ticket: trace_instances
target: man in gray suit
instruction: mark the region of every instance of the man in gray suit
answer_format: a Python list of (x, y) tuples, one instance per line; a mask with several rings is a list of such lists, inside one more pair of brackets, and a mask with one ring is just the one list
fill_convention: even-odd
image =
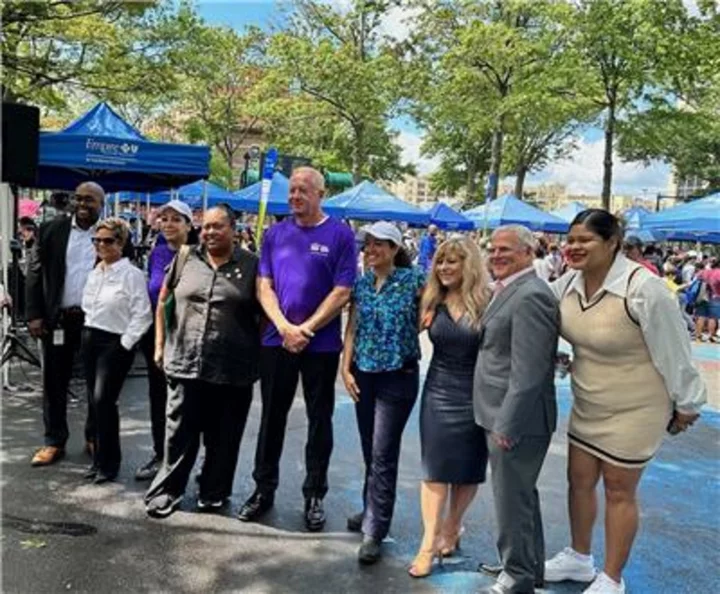
[(490, 262), (496, 283), (494, 295), (482, 319), (482, 339), (474, 376), (474, 406), (476, 422), (486, 430), (499, 535), (497, 544), (502, 566), (481, 565), (480, 570), (497, 577), (496, 584), (482, 591), (488, 594), (533, 593), (535, 586), (542, 587), (544, 579), (544, 542), (539, 499), (536, 483), (556, 424), (557, 411), (555, 398), (554, 375), (559, 326), (559, 305), (547, 284), (536, 276), (533, 266), (535, 240), (529, 230), (519, 225), (498, 228), (493, 235)]

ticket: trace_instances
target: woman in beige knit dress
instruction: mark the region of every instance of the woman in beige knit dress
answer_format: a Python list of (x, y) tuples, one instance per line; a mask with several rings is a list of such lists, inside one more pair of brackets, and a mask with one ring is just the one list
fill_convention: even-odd
[[(572, 544), (546, 563), (545, 578), (549, 582), (569, 580), (592, 582), (585, 594), (625, 594), (622, 576), (638, 526), (636, 490), (644, 468), (657, 451), (667, 430), (673, 433), (686, 430), (695, 421), (706, 398), (706, 389), (692, 362), (689, 338), (675, 301), (663, 280), (619, 253), (622, 237), (621, 225), (614, 216), (604, 210), (590, 209), (579, 214), (570, 226), (567, 254), (570, 271), (552, 285), (561, 305), (561, 335), (573, 346), (572, 381), (573, 404), (568, 433), (569, 447), (569, 508)], [(604, 571), (597, 576), (590, 548), (597, 507), (595, 487), (602, 476), (606, 501), (605, 524), (606, 549)]]

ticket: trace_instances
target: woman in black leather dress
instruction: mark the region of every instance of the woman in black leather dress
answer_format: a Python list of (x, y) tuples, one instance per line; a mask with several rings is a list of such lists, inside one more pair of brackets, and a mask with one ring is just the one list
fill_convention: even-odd
[(423, 321), (434, 347), (433, 356), (422, 394), (420, 425), (422, 458), (424, 477), (421, 489), (421, 504), (424, 528), (424, 535), (420, 550), (408, 572), (414, 577), (424, 577), (430, 574), (434, 557), (452, 555), (459, 546), (463, 515), (474, 498), (479, 484), (485, 481), (487, 453), (484, 431), (475, 423), (473, 409), (473, 374), (480, 342), (479, 326), (481, 317), (490, 298), (488, 273), (479, 249), (470, 239), (454, 238), (443, 243), (437, 251), (422, 302)]

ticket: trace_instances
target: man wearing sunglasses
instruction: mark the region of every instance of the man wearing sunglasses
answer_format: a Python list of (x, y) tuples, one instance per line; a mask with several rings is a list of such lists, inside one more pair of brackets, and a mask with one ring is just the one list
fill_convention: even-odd
[[(86, 281), (96, 262), (96, 255), (92, 240), (106, 194), (101, 186), (93, 182), (86, 182), (79, 185), (72, 199), (74, 213), (72, 217), (59, 217), (41, 226), (29, 258), (26, 286), (26, 314), (31, 335), (41, 340), (43, 352), (43, 394), (44, 446), (37, 451), (32, 459), (32, 466), (50, 465), (63, 457), (69, 433), (66, 413), (68, 388), (72, 373), (74, 356), (79, 350), (84, 319), (81, 303)], [(87, 451), (92, 454), (94, 429), (92, 419), (88, 416), (85, 430)]]

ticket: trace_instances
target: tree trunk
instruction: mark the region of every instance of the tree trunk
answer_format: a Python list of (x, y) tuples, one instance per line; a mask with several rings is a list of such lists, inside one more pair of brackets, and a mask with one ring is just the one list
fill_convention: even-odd
[(608, 115), (605, 127), (605, 145), (604, 150), (603, 173), (602, 207), (609, 212), (611, 207), (612, 181), (613, 157), (613, 150), (615, 126), (615, 103), (611, 101), (608, 110)]
[(353, 126), (355, 139), (352, 158), (352, 172), (354, 185), (359, 184), (362, 180), (363, 168), (365, 164), (364, 131), (364, 124), (357, 124)]
[(477, 168), (475, 160), (471, 158), (466, 164), (467, 168), (466, 177), (466, 202), (473, 203), (477, 202)]
[(488, 190), (486, 198), (487, 201), (493, 200), (497, 198), (500, 172), (502, 163), (502, 152), (504, 136), (503, 126), (504, 116), (499, 116), (495, 131), (493, 133), (491, 151), (491, 159), (488, 183)]
[(514, 189), (515, 197), (522, 201), (523, 198), (523, 193), (525, 180), (527, 173), (527, 167), (520, 165), (517, 169), (516, 174), (515, 191)]

